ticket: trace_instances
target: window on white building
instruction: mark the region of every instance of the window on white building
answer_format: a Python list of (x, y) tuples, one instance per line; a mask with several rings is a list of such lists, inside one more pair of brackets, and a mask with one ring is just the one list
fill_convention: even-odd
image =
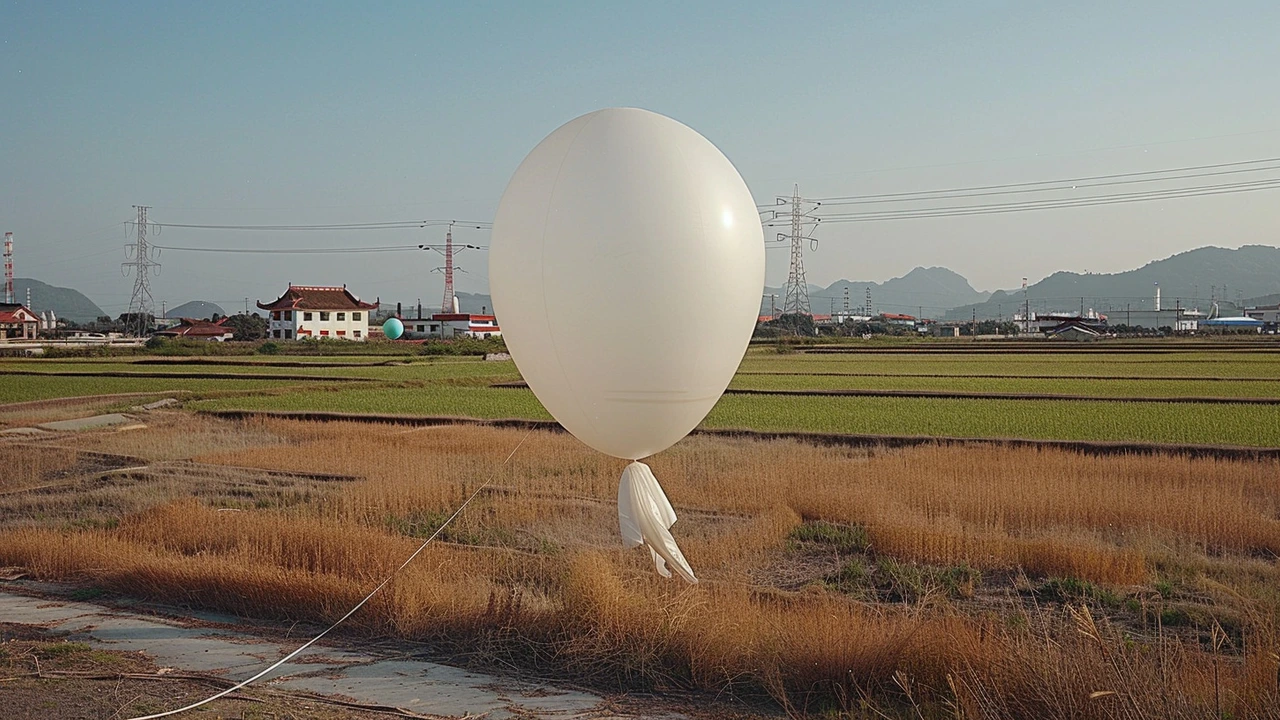
[(354, 337), (360, 337), (363, 335), (362, 334), (361, 330), (354, 330)]
[(339, 321), (345, 321), (347, 315), (343, 312), (338, 312), (337, 315), (336, 320)]
[(306, 321), (311, 321), (312, 319), (312, 313), (310, 312), (304, 312), (303, 315), (303, 320)]
[(353, 312), (352, 315), (352, 320), (356, 321), (360, 321), (362, 319), (361, 317), (361, 313), (359, 312)]
[(330, 313), (326, 311), (322, 311), (319, 313), (320, 317), (320, 321), (328, 321)]
[(291, 321), (293, 319), (292, 316), (292, 311), (284, 311), (283, 314), (283, 319)]

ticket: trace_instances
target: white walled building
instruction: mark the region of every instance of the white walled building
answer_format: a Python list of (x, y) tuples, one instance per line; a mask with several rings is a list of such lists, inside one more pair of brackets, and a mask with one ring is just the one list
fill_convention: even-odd
[(290, 284), (288, 290), (275, 301), (267, 304), (257, 302), (257, 307), (269, 312), (269, 338), (283, 340), (324, 338), (363, 341), (367, 339), (371, 311), (377, 310), (378, 304), (363, 302), (345, 287), (315, 286), (297, 286)]
[(406, 335), (413, 335), (448, 339), (458, 337), (470, 337), (481, 339), (502, 336), (494, 315), (477, 315), (465, 313), (435, 313), (428, 318), (402, 319), (405, 329)]

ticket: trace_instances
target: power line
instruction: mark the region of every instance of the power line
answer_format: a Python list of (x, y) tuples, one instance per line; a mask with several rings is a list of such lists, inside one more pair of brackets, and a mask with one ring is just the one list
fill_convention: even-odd
[[(435, 249), (443, 251), (445, 244), (415, 244), (413, 245), (378, 246), (348, 248), (301, 248), (283, 249), (194, 247), (153, 245), (154, 248), (174, 251), (243, 254), (351, 254), (417, 251), (425, 249)], [(467, 244), (456, 246), (468, 249), (486, 250), (488, 246), (483, 246)]]
[[(933, 200), (1048, 192), (1147, 183), (1167, 182), (1167, 181), (1276, 170), (1280, 170), (1280, 164), (1261, 167), (1167, 176), (1091, 183), (1081, 183), (1054, 185), (1045, 187), (963, 193), (948, 191), (921, 191), (937, 193), (953, 193), (932, 195), (928, 197), (898, 197), (894, 194), (887, 196), (879, 196), (886, 199), (841, 200), (820, 203), (825, 206), (850, 205), (866, 205), (901, 202), (915, 202)], [(1072, 183), (1070, 180), (1060, 182)]]
[(354, 223), (274, 225), (224, 225), (202, 224), (154, 223), (155, 226), (175, 228), (218, 230), (253, 231), (337, 231), (403, 229), (414, 229), (438, 226), (454, 225), (465, 228), (484, 229), (491, 229), (492, 223), (485, 221), (415, 220), (414, 220)]
[(835, 201), (901, 197), (912, 195), (930, 195), (934, 194), (1025, 187), (1038, 185), (1076, 183), (1097, 180), (1102, 180), (1204, 170), (1255, 164), (1260, 164), (1280, 162), (1280, 157), (1193, 166), (1186, 166), (1159, 170), (1119, 173), (1040, 181), (963, 187), (932, 190), (863, 195), (836, 196), (820, 198), (808, 198), (814, 202), (830, 203)]
[[(1264, 180), (1189, 187), (1155, 191), (1101, 195), (1083, 198), (1066, 198), (980, 205), (959, 205), (903, 210), (870, 211), (821, 216), (821, 221), (831, 223), (858, 222), (997, 214), (1063, 208), (1085, 207), (1217, 195), (1224, 195), (1280, 188), (1280, 177)], [(784, 224), (779, 221), (766, 221), (765, 227), (777, 227)]]

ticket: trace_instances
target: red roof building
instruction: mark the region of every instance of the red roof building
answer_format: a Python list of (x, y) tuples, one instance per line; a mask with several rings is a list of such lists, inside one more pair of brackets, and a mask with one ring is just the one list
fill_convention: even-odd
[(290, 284), (286, 292), (273, 302), (265, 304), (258, 301), (257, 307), (270, 312), (269, 321), (269, 335), (276, 339), (325, 338), (364, 341), (368, 335), (370, 312), (378, 308), (379, 302), (370, 303), (362, 301), (344, 286), (297, 286)]
[(178, 325), (156, 332), (155, 335), (163, 337), (185, 338), (214, 341), (224, 341), (233, 339), (234, 333), (232, 329), (224, 325), (226, 317), (216, 322), (186, 318), (182, 318)]
[(0, 340), (28, 340), (37, 338), (40, 321), (39, 317), (23, 305), (11, 303), (0, 303)]

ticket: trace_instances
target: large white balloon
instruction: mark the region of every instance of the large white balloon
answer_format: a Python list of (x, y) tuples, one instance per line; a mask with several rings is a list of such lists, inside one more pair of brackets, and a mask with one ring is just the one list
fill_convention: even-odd
[(625, 108), (600, 110), (572, 120), (544, 139), (518, 167), (501, 200), (493, 227), (489, 256), (490, 289), (505, 341), (524, 379), (549, 412), (576, 437), (602, 453), (633, 460), (655, 454), (680, 440), (704, 418), (728, 385), (745, 351), (757, 319), (765, 266), (762, 230), (753, 197), (736, 169), (714, 145), (686, 125), (646, 110)]

